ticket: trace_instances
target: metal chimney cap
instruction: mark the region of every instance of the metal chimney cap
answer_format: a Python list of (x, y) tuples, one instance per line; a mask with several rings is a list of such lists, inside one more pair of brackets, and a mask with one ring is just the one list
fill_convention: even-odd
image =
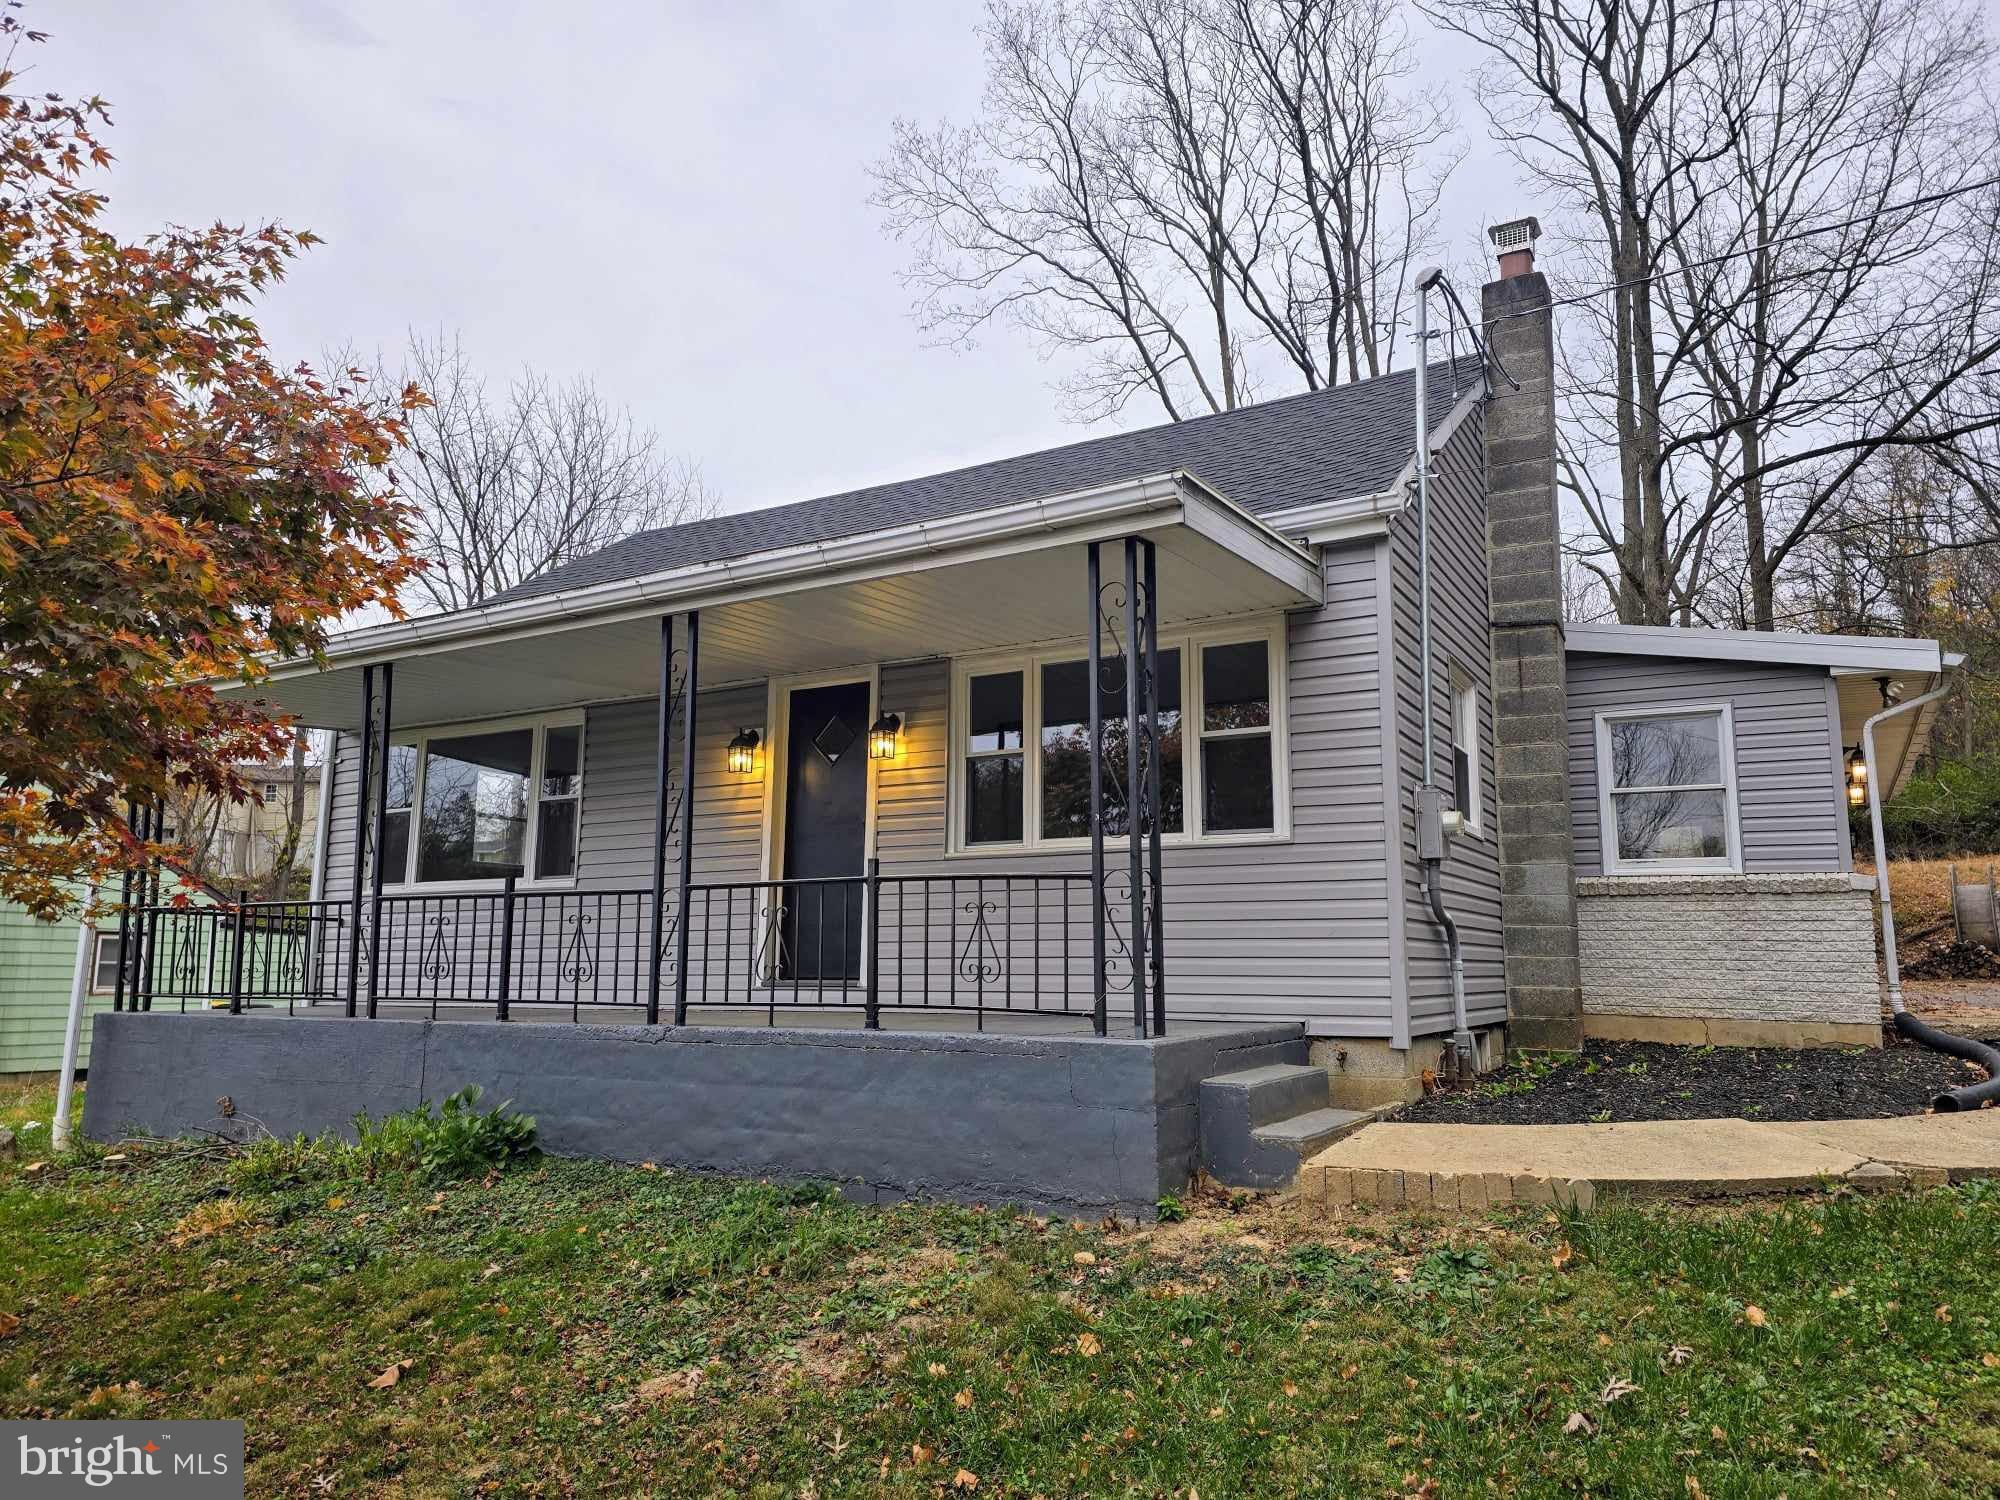
[(1541, 227), (1537, 218), (1533, 215), (1491, 226), (1488, 231), (1492, 243), (1502, 252), (1514, 251), (1529, 248), (1540, 235)]

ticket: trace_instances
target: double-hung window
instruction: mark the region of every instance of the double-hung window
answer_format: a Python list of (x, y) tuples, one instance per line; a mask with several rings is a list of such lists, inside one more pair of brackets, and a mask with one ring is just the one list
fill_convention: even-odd
[[(959, 662), (954, 673), (953, 849), (960, 853), (1073, 846), (1089, 839), (1091, 682), (1084, 648), (1073, 646), (1027, 655)], [(1283, 827), (1282, 622), (1160, 639), (1157, 702), (1162, 837), (1174, 842), (1282, 835)], [(1128, 733), (1123, 656), (1106, 654), (1095, 689), (1102, 736), (1102, 804), (1107, 838), (1128, 831)]]
[(582, 769), (582, 722), (574, 717), (425, 731), (390, 747), (383, 840), (383, 877), (388, 884), (496, 883), (511, 875), (524, 880), (569, 881), (576, 873)]
[(1606, 712), (1596, 717), (1597, 760), (1605, 873), (1734, 872), (1741, 869), (1732, 719), (1726, 704), (1702, 707)]
[(1453, 663), (1450, 672), (1451, 700), (1451, 748), (1454, 806), (1461, 815), (1465, 831), (1477, 835), (1481, 830), (1482, 804), (1480, 778), (1479, 730), (1480, 720), (1477, 681), (1460, 665)]

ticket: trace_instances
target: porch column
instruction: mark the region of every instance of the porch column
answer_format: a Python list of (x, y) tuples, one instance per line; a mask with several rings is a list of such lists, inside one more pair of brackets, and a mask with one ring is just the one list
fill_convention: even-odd
[[(1150, 539), (1142, 540), (1144, 600), (1144, 657), (1146, 669), (1145, 725), (1147, 764), (1147, 834), (1150, 883), (1148, 897), (1148, 960), (1151, 976), (1154, 1035), (1164, 1035), (1166, 1024), (1164, 984), (1162, 823), (1163, 803), (1158, 701), (1160, 677), (1157, 635), (1157, 568), (1155, 544)], [(1183, 704), (1183, 723), (1191, 707)], [(1194, 712), (1201, 712), (1199, 704), (1191, 706)], [(1184, 818), (1193, 815), (1184, 808)]]
[(1091, 871), (1093, 1026), (1098, 1037), (1107, 1034), (1107, 976), (1105, 855), (1103, 823), (1102, 719), (1099, 688), (1101, 665), (1100, 632), (1100, 597), (1101, 583), (1100, 544), (1093, 542), (1087, 548), (1088, 623), (1087, 679), (1089, 770), (1089, 824), (1091, 844)]
[[(652, 935), (646, 1007), (646, 1025), (659, 1024), (663, 966), (668, 936), (665, 925), (665, 864), (669, 825), (671, 722), (675, 697), (673, 679), (673, 616), (665, 615), (660, 618), (660, 647), (657, 702), (655, 819), (651, 895)], [(684, 920), (684, 911), (676, 922)]]
[(370, 938), (366, 1005), (368, 1018), (377, 1016), (377, 994), (384, 943), (383, 916), (384, 835), (386, 819), (392, 714), (393, 663), (383, 663), (381, 669), (381, 713), (376, 727), (375, 778), (372, 817), (370, 872)]
[(694, 791), (696, 772), (695, 752), (699, 679), (699, 612), (691, 610), (685, 614), (686, 655), (683, 676), (683, 735), (681, 765), (680, 812), (679, 909), (678, 914), (674, 1025), (681, 1026), (687, 1024), (690, 912), (693, 841)]
[[(344, 990), (346, 1017), (356, 1016), (362, 938), (363, 880), (368, 848), (368, 820), (365, 800), (368, 795), (374, 724), (374, 666), (365, 664), (362, 670), (362, 711), (359, 735), (359, 766), (356, 792), (348, 962)], [(337, 755), (337, 736), (333, 747)]]
[(1129, 536), (1124, 539), (1124, 673), (1126, 744), (1126, 795), (1129, 950), (1132, 985), (1134, 1036), (1142, 1038), (1146, 1035), (1147, 957), (1144, 820), (1145, 816), (1145, 770), (1141, 756), (1142, 718), (1142, 679), (1140, 649), (1138, 539)]

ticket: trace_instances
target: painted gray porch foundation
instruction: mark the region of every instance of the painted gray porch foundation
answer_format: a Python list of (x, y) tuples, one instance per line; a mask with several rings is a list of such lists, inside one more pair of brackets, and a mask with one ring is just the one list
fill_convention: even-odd
[[(1300, 1025), (1241, 1026), (1147, 1040), (881, 1031), (509, 1024), (482, 1021), (352, 1020), (122, 1012), (97, 1015), (83, 1129), (94, 1140), (264, 1127), (276, 1134), (350, 1132), (357, 1111), (377, 1116), (441, 1098), (469, 1083), (537, 1118), (542, 1147), (556, 1155), (647, 1161), (744, 1176), (829, 1179), (864, 1197), (927, 1196), (1072, 1213), (1151, 1216), (1160, 1195), (1185, 1189), (1198, 1161), (1197, 1091), (1202, 1078), (1269, 1063), (1306, 1060)], [(224, 1096), (234, 1105), (233, 1122), (218, 1111)]]

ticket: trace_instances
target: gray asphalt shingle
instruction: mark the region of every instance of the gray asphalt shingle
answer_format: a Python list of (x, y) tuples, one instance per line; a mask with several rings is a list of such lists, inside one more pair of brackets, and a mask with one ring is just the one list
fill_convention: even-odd
[[(1190, 472), (1252, 514), (1268, 514), (1312, 503), (1378, 492), (1394, 481), (1413, 451), (1413, 371), (1401, 371), (1377, 379), (1269, 401), (1230, 412), (1106, 436), (901, 482), (639, 533), (544, 573), (487, 602), (537, 597), (780, 548), (825, 541), (1067, 493), (1178, 469)], [(1429, 403), (1434, 424), (1479, 377), (1476, 356), (1459, 360), (1455, 382), (1449, 365), (1434, 365)]]

